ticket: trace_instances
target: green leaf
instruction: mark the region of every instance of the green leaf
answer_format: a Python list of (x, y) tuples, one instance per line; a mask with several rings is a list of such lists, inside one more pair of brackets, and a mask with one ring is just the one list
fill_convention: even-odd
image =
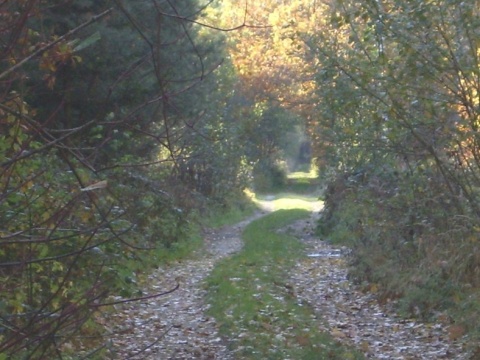
[(39, 257), (40, 259), (44, 258), (48, 255), (49, 249), (49, 247), (47, 246), (41, 246), (40, 249)]

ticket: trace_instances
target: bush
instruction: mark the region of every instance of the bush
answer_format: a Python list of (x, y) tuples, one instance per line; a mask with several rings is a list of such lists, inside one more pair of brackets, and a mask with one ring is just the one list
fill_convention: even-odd
[(268, 160), (262, 160), (254, 167), (253, 174), (253, 184), (255, 191), (262, 193), (271, 191), (275, 191), (279, 189), (284, 186), (287, 182), (287, 175), (286, 170), (276, 163)]
[(354, 281), (368, 289), (375, 287), (380, 302), (396, 299), (400, 311), (407, 316), (430, 318), (444, 311), (449, 312), (454, 320), (473, 332), (474, 326), (467, 320), (475, 315), (473, 303), (479, 305), (480, 237), (472, 216), (460, 215), (456, 206), (436, 174), (402, 174), (385, 171), (380, 173), (346, 174), (337, 177), (328, 186), (325, 195), (325, 208), (318, 226), (318, 232), (333, 242), (346, 244), (353, 248), (350, 276)]

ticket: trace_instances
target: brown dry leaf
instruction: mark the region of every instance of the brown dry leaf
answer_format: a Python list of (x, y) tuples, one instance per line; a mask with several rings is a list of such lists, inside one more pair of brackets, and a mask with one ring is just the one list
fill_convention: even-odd
[(266, 322), (262, 322), (261, 325), (264, 329), (268, 330), (272, 330), (272, 326), (271, 324)]
[(456, 340), (460, 338), (464, 335), (466, 330), (465, 329), (463, 326), (459, 325), (452, 325), (448, 327), (448, 336), (451, 341), (452, 341)]
[(108, 183), (108, 181), (107, 180), (104, 180), (100, 181), (85, 187), (81, 189), (82, 192), (91, 191), (97, 189), (102, 189), (107, 187)]

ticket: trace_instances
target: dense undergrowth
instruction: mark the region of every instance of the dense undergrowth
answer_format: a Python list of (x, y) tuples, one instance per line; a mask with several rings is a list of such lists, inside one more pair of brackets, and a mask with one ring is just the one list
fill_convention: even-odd
[(218, 228), (227, 225), (233, 225), (243, 220), (250, 215), (252, 215), (257, 209), (256, 205), (251, 201), (251, 197), (245, 192), (228, 200), (228, 205), (223, 204), (221, 205), (212, 205), (205, 211), (197, 213), (197, 221), (203, 225), (212, 228)]
[(316, 329), (316, 320), (312, 309), (307, 306), (299, 304), (292, 291), (291, 285), (285, 281), (289, 270), (301, 256), (302, 245), (294, 237), (276, 232), (280, 227), (309, 215), (307, 210), (280, 210), (253, 222), (243, 232), (244, 246), (241, 252), (222, 262), (217, 266), (207, 280), (208, 301), (211, 305), (209, 312), (218, 320), (221, 333), (233, 341), (231, 346), (241, 359), (284, 359), (288, 358), (303, 359), (361, 359), (361, 355), (337, 343), (331, 336)]
[(350, 276), (366, 289), (376, 291), (381, 302), (395, 301), (403, 316), (440, 320), (447, 326), (455, 325), (451, 337), (455, 339), (466, 334), (473, 345), (478, 342), (480, 331), (478, 322), (471, 320), (480, 318), (480, 256), (479, 229), (468, 215), (455, 215), (455, 205), (440, 182), (436, 182), (433, 174), (428, 179), (395, 173), (381, 172), (376, 174), (360, 172), (353, 175), (340, 176), (331, 182), (325, 193), (325, 207), (318, 231), (332, 242), (346, 244), (354, 250)]

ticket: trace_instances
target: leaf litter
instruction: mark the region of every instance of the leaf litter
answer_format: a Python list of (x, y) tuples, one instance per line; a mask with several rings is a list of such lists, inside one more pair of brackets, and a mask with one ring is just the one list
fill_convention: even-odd
[(110, 352), (111, 358), (118, 359), (217, 359), (226, 360), (233, 359), (232, 353), (228, 350), (226, 340), (221, 338), (218, 333), (218, 325), (214, 318), (205, 315), (208, 305), (204, 300), (206, 293), (203, 282), (218, 260), (240, 250), (242, 246), (241, 234), (244, 227), (254, 219), (263, 214), (259, 213), (246, 221), (217, 230), (205, 230), (203, 249), (191, 258), (154, 271), (148, 278), (144, 293), (159, 293), (175, 287), (178, 281), (180, 285), (177, 290), (167, 295), (144, 302), (138, 302), (116, 305), (116, 310), (109, 316), (112, 324)]
[[(314, 216), (310, 220), (302, 220), (284, 230), (298, 236), (305, 246), (306, 255), (294, 268), (286, 282), (292, 286), (292, 291), (299, 304), (307, 305), (314, 309), (314, 317), (319, 329), (333, 335), (337, 340), (360, 350), (368, 359), (411, 360), (443, 359), (462, 360), (473, 359), (464, 351), (461, 339), (452, 340), (445, 325), (423, 323), (414, 319), (402, 319), (390, 307), (380, 305), (373, 292), (363, 293), (347, 279), (349, 249), (342, 247), (337, 247), (320, 240), (312, 234), (315, 221)], [(237, 351), (229, 350), (228, 344), (235, 339), (224, 339), (219, 334), (219, 326), (213, 318), (206, 315), (208, 308), (205, 299), (204, 281), (217, 261), (240, 250), (242, 246), (241, 233), (244, 227), (262, 214), (257, 215), (236, 225), (206, 232), (204, 250), (191, 259), (185, 260), (153, 272), (149, 277), (146, 293), (162, 292), (180, 283), (180, 288), (167, 296), (153, 299), (147, 302), (116, 305), (115, 311), (110, 315), (111, 333), (110, 355), (112, 359), (217, 359), (226, 360), (235, 359)], [(280, 341), (285, 341), (284, 337), (288, 336), (289, 329), (277, 329)], [(272, 326), (270, 321), (263, 326)], [(247, 330), (244, 336), (250, 336)]]
[(305, 246), (306, 257), (296, 265), (289, 280), (294, 286), (298, 300), (309, 304), (323, 321), (319, 322), (320, 329), (329, 332), (340, 341), (354, 346), (363, 352), (367, 359), (414, 360), (450, 359), (459, 360), (475, 359), (464, 350), (461, 338), (452, 340), (447, 324), (437, 323), (425, 323), (415, 319), (403, 319), (394, 312), (392, 304), (380, 305), (375, 295), (375, 290), (365, 293), (348, 280), (348, 248), (336, 246), (320, 240), (314, 234), (315, 218), (300, 221), (287, 229), (302, 241)]

